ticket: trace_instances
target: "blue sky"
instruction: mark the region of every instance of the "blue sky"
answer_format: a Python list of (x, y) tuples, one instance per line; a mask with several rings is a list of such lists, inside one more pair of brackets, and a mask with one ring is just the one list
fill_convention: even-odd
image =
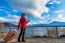
[[(26, 14), (26, 18), (31, 20), (30, 21), (28, 24), (46, 24), (50, 23), (54, 21), (63, 22), (65, 22), (65, 7), (64, 3), (65, 5), (65, 0), (38, 0), (40, 1), (36, 0), (17, 0), (19, 1), (13, 0), (0, 0), (0, 22), (6, 22), (4, 21), (11, 22), (16, 22), (16, 24), (19, 20), (22, 12), (25, 10)], [(31, 3), (31, 4), (30, 5), (30, 3)]]

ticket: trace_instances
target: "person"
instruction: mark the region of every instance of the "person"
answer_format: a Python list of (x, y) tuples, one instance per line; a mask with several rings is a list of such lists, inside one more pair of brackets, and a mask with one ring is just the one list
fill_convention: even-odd
[(24, 13), (23, 12), (19, 22), (17, 30), (18, 29), (21, 27), (21, 29), (19, 30), (21, 30), (18, 38), (18, 42), (21, 42), (20, 39), (22, 34), (22, 42), (26, 42), (25, 41), (24, 38), (25, 34), (26, 24), (31, 20), (26, 20), (25, 15), (27, 14)]

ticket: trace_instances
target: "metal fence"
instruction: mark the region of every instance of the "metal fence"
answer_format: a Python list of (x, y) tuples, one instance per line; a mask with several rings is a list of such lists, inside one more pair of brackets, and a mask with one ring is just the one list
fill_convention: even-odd
[[(27, 27), (26, 32), (25, 30), (25, 35), (26, 37), (39, 36), (51, 36), (56, 37), (56, 31), (55, 27)], [(58, 36), (63, 35), (65, 35), (65, 27), (57, 27), (58, 29)], [(4, 29), (0, 29), (0, 32), (7, 32), (11, 30), (16, 30), (16, 27), (11, 27)], [(18, 35), (20, 31), (21, 30), (18, 30)]]

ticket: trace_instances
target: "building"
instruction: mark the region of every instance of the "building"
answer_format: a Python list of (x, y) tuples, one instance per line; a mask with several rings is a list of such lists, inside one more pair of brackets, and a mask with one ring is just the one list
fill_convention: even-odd
[(5, 28), (5, 24), (1, 23), (0, 24), (0, 29), (1, 29)]

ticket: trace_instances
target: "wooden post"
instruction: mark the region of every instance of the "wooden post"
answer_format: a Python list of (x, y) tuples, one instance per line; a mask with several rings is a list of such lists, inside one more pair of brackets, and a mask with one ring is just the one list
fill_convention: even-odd
[(56, 36), (58, 39), (58, 30), (56, 26)]

